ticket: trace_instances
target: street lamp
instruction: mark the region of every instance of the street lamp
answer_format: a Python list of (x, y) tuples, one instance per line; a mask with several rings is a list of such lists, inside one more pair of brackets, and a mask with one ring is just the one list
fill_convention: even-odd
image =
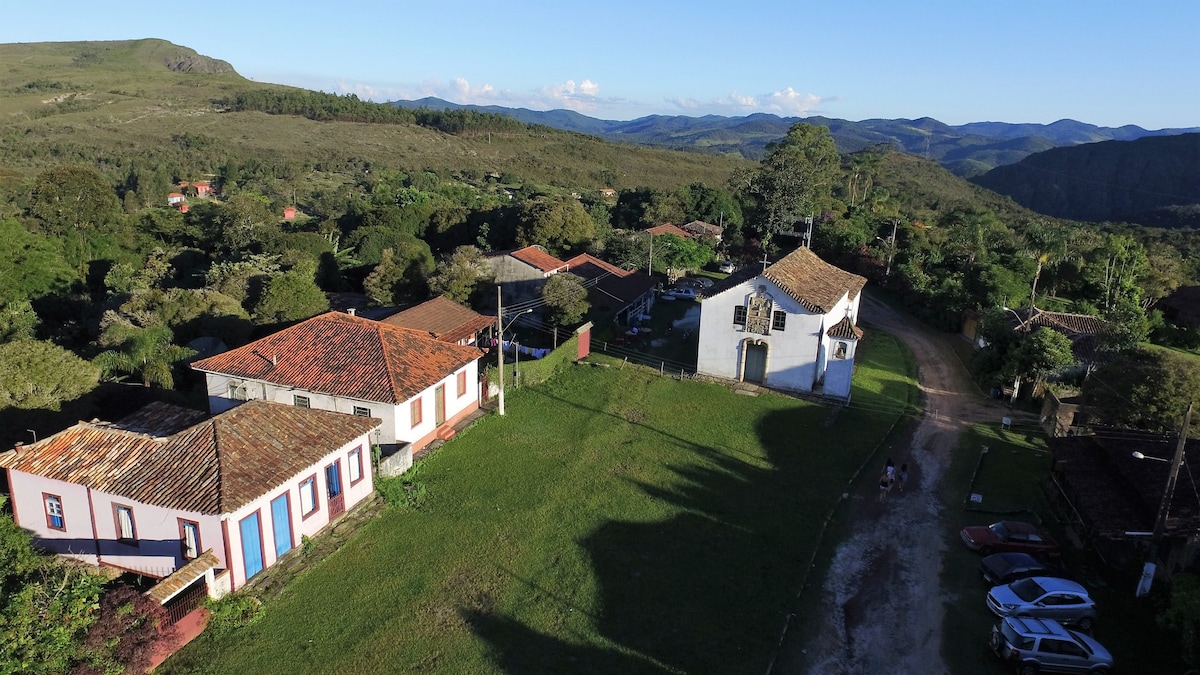
[(1187, 433), (1192, 412), (1192, 404), (1189, 404), (1173, 458), (1169, 460), (1145, 455), (1137, 450), (1132, 453), (1133, 458), (1140, 460), (1147, 459), (1171, 464), (1168, 477), (1158, 512), (1150, 546), (1136, 593), (1138, 598), (1148, 594), (1155, 575), (1157, 555), (1165, 531), (1167, 519), (1180, 468), (1184, 463), (1184, 455)]
[(511, 326), (522, 315), (532, 312), (534, 308), (528, 308), (519, 311), (509, 319), (507, 327), (503, 325), (503, 317), (501, 287), (497, 285), (497, 331), (498, 379), (499, 390), (498, 399), (498, 412), (502, 417), (505, 413), (504, 382), (503, 376), (504, 368), (503, 341), (503, 333), (506, 328)]

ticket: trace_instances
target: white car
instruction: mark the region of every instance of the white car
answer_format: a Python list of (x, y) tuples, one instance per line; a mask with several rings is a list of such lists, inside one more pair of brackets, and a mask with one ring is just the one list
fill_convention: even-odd
[(672, 300), (678, 299), (683, 300), (696, 300), (696, 293), (694, 289), (690, 288), (674, 288), (668, 290), (663, 293), (662, 298)]
[(719, 272), (728, 274), (733, 273), (736, 269), (735, 263), (731, 260), (726, 260), (720, 264), (719, 268)]
[(1074, 581), (1048, 577), (1032, 577), (995, 587), (987, 594), (987, 605), (992, 612), (1001, 617), (1015, 616), (1053, 619), (1063, 623), (1076, 625), (1083, 630), (1090, 630), (1096, 617), (1095, 605), (1085, 588)]

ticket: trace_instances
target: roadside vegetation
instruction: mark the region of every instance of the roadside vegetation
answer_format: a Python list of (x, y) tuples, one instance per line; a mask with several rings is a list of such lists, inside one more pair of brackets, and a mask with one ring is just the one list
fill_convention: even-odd
[(415, 471), (426, 496), (418, 508), (390, 508), (330, 558), (297, 577), (282, 596), (268, 602), (256, 623), (219, 638), (205, 634), (165, 664), (164, 672), (395, 672), (427, 669), (442, 672), (761, 672), (769, 661), (804, 570), (819, 542), (820, 526), (850, 480), (916, 395), (892, 338), (880, 334), (861, 356), (852, 406), (840, 409), (775, 395), (741, 396), (719, 385), (677, 380), (602, 357), (569, 369), (542, 386), (521, 389), (510, 396), (506, 417), (487, 417), (422, 462)]

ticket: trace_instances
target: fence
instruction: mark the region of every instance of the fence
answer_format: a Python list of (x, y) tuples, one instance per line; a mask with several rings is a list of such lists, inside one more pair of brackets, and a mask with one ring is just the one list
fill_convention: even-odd
[[(504, 381), (510, 386), (515, 387), (540, 384), (550, 379), (557, 372), (580, 358), (579, 347), (581, 339), (590, 339), (590, 323), (584, 326), (542, 359), (530, 359), (511, 364), (504, 364)], [(498, 371), (494, 366), (488, 366), (486, 373), (488, 382), (497, 382)]]

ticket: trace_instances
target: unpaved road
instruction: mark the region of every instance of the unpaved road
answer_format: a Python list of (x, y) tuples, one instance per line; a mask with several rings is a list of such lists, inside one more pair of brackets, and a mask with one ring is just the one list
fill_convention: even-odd
[(869, 475), (852, 499), (850, 529), (837, 549), (821, 591), (823, 625), (815, 634), (794, 636), (785, 641), (775, 672), (844, 675), (864, 673), (936, 674), (949, 672), (942, 658), (943, 595), (939, 578), (947, 543), (942, 524), (941, 481), (962, 431), (971, 423), (999, 418), (1010, 412), (982, 397), (950, 344), (963, 338), (936, 331), (912, 321), (883, 304), (863, 296), (862, 323), (894, 335), (908, 346), (916, 361), (925, 414), (905, 438), (886, 451), (897, 466), (908, 463), (910, 478), (903, 492), (894, 490), (880, 503), (875, 475), (883, 471), (884, 457), (880, 457), (877, 472)]

